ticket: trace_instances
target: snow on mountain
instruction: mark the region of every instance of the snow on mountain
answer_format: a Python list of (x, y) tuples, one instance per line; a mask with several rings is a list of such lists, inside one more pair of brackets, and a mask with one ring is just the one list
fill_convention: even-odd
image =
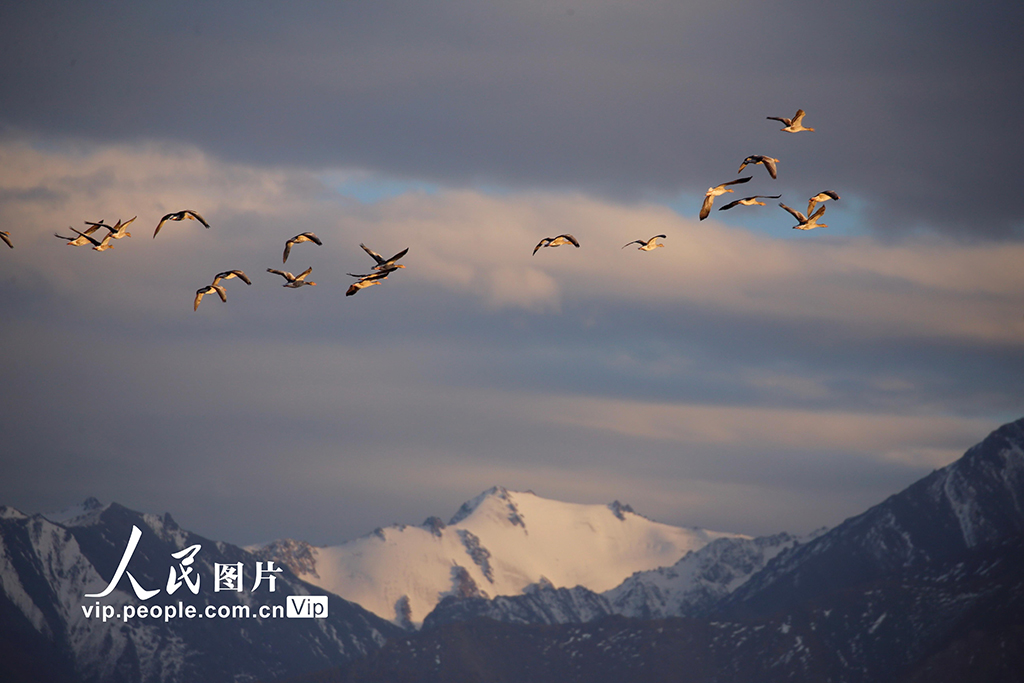
[[(675, 564), (682, 556), (719, 538), (745, 538), (740, 535), (676, 527), (647, 519), (618, 502), (607, 505), (574, 504), (545, 499), (530, 492), (515, 492), (496, 486), (464, 504), (446, 525), (434, 516), (420, 526), (391, 526), (338, 546), (316, 547), (288, 542), (287, 552), (274, 555), (271, 545), (258, 552), (290, 567), (300, 578), (359, 604), (380, 616), (406, 626), (418, 625), (440, 600), (447, 595), (486, 597), (517, 595), (530, 585), (546, 582), (555, 588), (581, 586), (596, 592), (607, 591), (635, 572)], [(307, 549), (312, 562), (288, 564), (298, 550), (305, 558)]]
[(424, 628), (482, 617), (509, 623), (539, 624), (584, 623), (612, 614), (644, 619), (699, 616), (711, 611), (722, 598), (735, 590), (765, 566), (768, 561), (781, 553), (823, 533), (823, 529), (801, 538), (784, 533), (759, 538), (731, 537), (719, 538), (687, 554), (674, 565), (636, 572), (616, 587), (599, 594), (581, 587), (556, 589), (548, 583), (531, 586), (520, 595), (496, 597), (490, 600), (479, 597), (457, 598), (450, 596), (442, 600), (424, 621)]
[(650, 619), (674, 616), (691, 616), (711, 607), (722, 598), (735, 590), (765, 566), (767, 562), (784, 551), (823, 532), (823, 529), (803, 538), (784, 533), (759, 538), (722, 538), (686, 555), (674, 565), (636, 573), (620, 585), (602, 594), (609, 602), (614, 613), (632, 617)]
[[(0, 673), (12, 666), (21, 673), (15, 680), (69, 679), (102, 682), (176, 683), (194, 680), (251, 680), (274, 678), (333, 665), (376, 648), (400, 630), (359, 607), (328, 595), (328, 616), (321, 619), (264, 618), (257, 610), (262, 605), (283, 605), (286, 596), (316, 595), (318, 591), (285, 571), (276, 576), (277, 592), (255, 592), (256, 557), (230, 544), (213, 542), (180, 528), (169, 515), (141, 514), (114, 503), (102, 506), (94, 499), (51, 516), (26, 515), (10, 507), (0, 507)], [(105, 597), (94, 599), (85, 596), (103, 589), (114, 574), (134, 526), (143, 531), (130, 563), (130, 574), (144, 587), (158, 590), (145, 605), (150, 611), (179, 605), (177, 618), (119, 618), (130, 605), (137, 613), (142, 603), (125, 581)], [(198, 577), (205, 577), (194, 594), (186, 588), (172, 596), (167, 586), (175, 552), (197, 545), (193, 568)], [(216, 590), (210, 585), (216, 564), (239, 566), (246, 591)], [(205, 608), (230, 611), (231, 619), (203, 619)], [(190, 604), (200, 616), (184, 618), (180, 604)], [(114, 617), (101, 616), (100, 605)]]
[(772, 613), (797, 599), (808, 599), (815, 595), (909, 568), (926, 566), (982, 545), (1020, 536), (1024, 531), (1024, 418), (998, 428), (955, 462), (934, 472), (863, 513), (849, 519), (823, 535), (779, 557), (729, 597), (739, 612)]
[(97, 523), (103, 511), (109, 508), (94, 497), (90, 497), (81, 503), (56, 512), (44, 513), (41, 516), (52, 522), (66, 527), (75, 526), (85, 526)]

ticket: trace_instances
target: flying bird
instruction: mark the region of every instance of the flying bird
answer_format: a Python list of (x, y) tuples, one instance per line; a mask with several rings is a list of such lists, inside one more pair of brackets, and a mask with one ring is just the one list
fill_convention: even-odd
[(288, 281), (282, 287), (295, 288), (299, 288), (307, 285), (315, 287), (316, 283), (311, 281), (308, 282), (304, 279), (311, 273), (312, 267), (308, 267), (304, 272), (296, 276), (289, 272), (267, 268), (268, 272), (280, 275)]
[(742, 163), (737, 173), (741, 172), (749, 164), (754, 165), (762, 163), (773, 179), (777, 179), (777, 169), (776, 165), (779, 161), (778, 159), (762, 155), (752, 155), (747, 157)]
[(815, 132), (815, 128), (804, 127), (802, 124), (803, 117), (805, 116), (805, 111), (799, 108), (792, 119), (781, 117), (765, 117), (770, 120), (776, 120), (784, 123), (786, 126), (779, 130), (786, 132), (795, 133), (803, 131)]
[(752, 176), (746, 177), (728, 182), (709, 188), (706, 193), (699, 216), (700, 220), (704, 220), (709, 214), (713, 204), (715, 197), (727, 193), (735, 192), (727, 187), (731, 185), (745, 183), (751, 180)]
[(622, 249), (623, 249), (633, 244), (640, 244), (637, 250), (650, 251), (659, 247), (667, 246), (661, 243), (655, 243), (658, 238), (666, 239), (666, 235), (662, 234), (663, 235), (657, 235), (646, 241), (640, 240), (635, 240), (623, 246)]
[(306, 232), (295, 236), (287, 241), (283, 253), (283, 263), (286, 263), (293, 245), (304, 242), (312, 242), (318, 245), (322, 245), (321, 240), (312, 232)]
[(570, 234), (566, 233), (555, 237), (547, 237), (542, 239), (533, 250), (534, 256), (541, 247), (556, 247), (567, 244), (571, 244), (579, 249), (580, 245), (576, 238)]
[(112, 233), (108, 232), (101, 241), (98, 241), (87, 233), (79, 231), (74, 228), (70, 228), (80, 236), (85, 238), (88, 242), (93, 244), (93, 250), (101, 252), (115, 247), (110, 243)]
[[(90, 242), (89, 236), (98, 230), (102, 224), (104, 228), (110, 226), (103, 225), (102, 221), (98, 224), (86, 223), (92, 226), (87, 228), (84, 234), (80, 233), (78, 237), (70, 237), (62, 236), (54, 232), (54, 236), (60, 239), (69, 240), (66, 245), (73, 246), (82, 246)], [(69, 226), (70, 231), (75, 229)]]
[(220, 281), (235, 278), (239, 278), (248, 285), (252, 285), (251, 281), (242, 270), (236, 269), (218, 273), (214, 278), (211, 286), (216, 286)]
[(352, 296), (362, 289), (375, 285), (381, 284), (389, 275), (397, 270), (397, 268), (392, 268), (378, 272), (364, 275), (357, 275), (349, 273), (350, 276), (361, 278), (351, 285), (346, 292), (346, 296)]
[(202, 300), (205, 294), (217, 293), (222, 301), (226, 303), (226, 289), (222, 286), (216, 284), (212, 284), (197, 290), (194, 302), (194, 311), (196, 311)]
[(10, 238), (9, 232), (4, 231), (0, 231), (0, 238), (3, 242), (7, 244), (7, 246), (13, 249), (14, 248), (12, 242)]
[(807, 211), (809, 216), (817, 203), (825, 202), (830, 199), (835, 200), (839, 200), (840, 198), (836, 192), (829, 190), (825, 190), (810, 198)]
[(820, 224), (816, 221), (824, 214), (826, 207), (824, 206), (819, 207), (817, 211), (809, 217), (805, 217), (802, 213), (791, 208), (780, 202), (779, 206), (786, 210), (798, 221), (798, 225), (792, 227), (793, 229), (808, 230), (821, 227), (828, 227), (827, 224)]
[(776, 199), (781, 197), (782, 195), (769, 196), (761, 195), (757, 195), (748, 197), (731, 202), (724, 206), (720, 207), (720, 211), (728, 210), (738, 205), (750, 206), (755, 205), (764, 206), (765, 202), (756, 201), (761, 198), (769, 198)]
[(170, 213), (164, 216), (160, 221), (157, 226), (153, 236), (155, 238), (164, 223), (169, 220), (176, 221), (182, 221), (186, 219), (197, 220), (208, 229), (210, 226), (206, 220), (199, 214), (195, 211), (191, 210), (183, 210), (176, 212)]
[(385, 259), (379, 254), (370, 249), (361, 243), (360, 247), (376, 261), (377, 265), (372, 268), (375, 270), (393, 270), (397, 268), (403, 268), (406, 266), (395, 263), (409, 252), (409, 247), (396, 254), (389, 259)]
[(112, 239), (120, 239), (126, 237), (131, 237), (131, 233), (126, 230), (126, 227), (138, 217), (136, 216), (123, 223), (119, 219), (114, 226), (106, 225), (103, 220), (97, 223), (86, 221), (84, 222), (88, 225), (97, 228), (101, 227), (107, 229), (110, 233)]

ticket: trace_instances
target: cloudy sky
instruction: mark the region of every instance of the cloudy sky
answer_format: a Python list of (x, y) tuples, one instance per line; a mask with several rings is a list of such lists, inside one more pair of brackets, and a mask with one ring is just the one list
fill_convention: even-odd
[[(754, 534), (832, 526), (951, 461), (999, 425), (1024, 415), (1024, 236), (1018, 163), (1024, 156), (1024, 6), (1016, 2), (853, 3), (829, 9), (811, 1), (451, 2), (19, 3), (0, 10), (0, 225), (16, 248), (0, 247), (0, 502), (31, 512), (59, 509), (92, 495), (149, 512), (170, 511), (181, 524), (207, 536), (243, 544), (287, 536), (334, 544), (389, 524), (447, 515), (492, 484), (585, 504), (621, 500), (658, 521)], [(751, 153), (780, 158), (777, 181), (760, 166), (744, 169), (753, 179), (715, 204), (753, 194), (776, 195), (800, 211), (819, 190), (835, 189), (820, 230), (802, 232), (774, 200), (696, 219), (706, 188), (730, 180)], [(136, 216), (131, 236), (104, 253), (64, 245), (53, 233)], [(353, 298), (343, 296), (351, 277), (372, 265), (360, 242), (388, 256), (408, 247), (404, 270)], [(285, 269), (312, 268), (317, 287), (285, 289), (277, 275), (285, 239), (312, 229), (324, 243), (296, 245)], [(208, 296), (194, 313), (194, 291), (231, 267), (246, 270), (254, 284), (227, 281), (227, 304)], [(767, 116), (791, 116), (802, 107), (815, 133), (786, 134)], [(159, 217), (189, 207), (211, 223), (168, 223), (152, 238)], [(573, 233), (583, 246), (531, 251), (541, 237)], [(666, 247), (647, 253), (622, 244), (664, 233)]]

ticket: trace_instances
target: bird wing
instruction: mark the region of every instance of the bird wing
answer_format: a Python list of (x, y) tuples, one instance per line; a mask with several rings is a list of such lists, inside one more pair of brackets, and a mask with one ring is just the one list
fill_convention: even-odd
[(193, 210), (184, 210), (186, 214), (190, 215), (201, 223), (207, 228), (211, 228), (210, 227), (209, 223), (197, 212)]
[(534, 256), (540, 248), (545, 246), (552, 241), (553, 238), (543, 238), (537, 245), (533, 251)]
[(714, 196), (710, 192), (705, 195), (699, 216), (700, 220), (706, 219), (709, 214), (714, 202)]
[(623, 249), (635, 243), (635, 244), (639, 244), (643, 245), (644, 243), (643, 241), (639, 240), (635, 240), (633, 241), (628, 243), (621, 248)]
[(226, 290), (223, 286), (217, 285), (211, 285), (211, 287), (220, 297), (222, 301), (226, 303), (227, 298), (226, 295)]
[(777, 179), (777, 168), (776, 166), (777, 160), (769, 157), (764, 157), (762, 162), (768, 171), (770, 175), (773, 179)]
[(828, 190), (826, 190), (819, 194), (823, 194), (829, 197), (834, 200), (839, 200), (840, 196), (834, 191)]
[(95, 246), (100, 246), (101, 242), (97, 241), (88, 234), (80, 231), (72, 227), (71, 228), (72, 230), (89, 241)]
[(803, 214), (795, 210), (780, 202), (779, 206), (784, 209), (788, 212), (802, 224), (803, 223), (807, 222), (807, 220)]
[(9, 247), (13, 249), (13, 245), (10, 239), (8, 232), (0, 232), (0, 239), (2, 239), (4, 243), (6, 243)]
[(389, 259), (384, 263), (392, 264), (403, 257), (408, 253), (409, 249), (410, 248), (406, 248)]
[(379, 265), (383, 265), (385, 263), (385, 259), (377, 253), (367, 247), (361, 243), (360, 247), (374, 259)]
[(204, 295), (209, 291), (210, 287), (204, 287), (197, 290), (194, 301), (194, 311), (196, 311)]
[(240, 279), (248, 285), (251, 285), (252, 283), (250, 279), (241, 269), (236, 269), (228, 272), (234, 275)]
[(289, 256), (294, 241), (290, 239), (286, 243), (283, 254), (283, 263), (286, 263), (287, 259)]
[(784, 123), (788, 128), (794, 122), (790, 119), (782, 117), (774, 117), (770, 116), (765, 118), (772, 120), (776, 120)]
[(296, 279), (294, 275), (290, 272), (284, 271), (268, 268), (267, 272), (280, 275), (290, 282)]
[(806, 220), (809, 222), (814, 222), (823, 215), (826, 210), (826, 205), (822, 205)]
[(312, 232), (306, 232), (301, 235), (318, 245), (322, 245), (322, 241)]
[(559, 236), (566, 239), (571, 243), (579, 249), (580, 245), (576, 238), (572, 234), (565, 233)]
[(723, 187), (732, 185), (745, 183), (751, 180), (752, 176), (746, 177), (727, 182), (721, 184), (717, 187)]
[(746, 166), (749, 162), (750, 158), (749, 157), (743, 161), (737, 172), (738, 173), (742, 172), (742, 171)]
[(752, 199), (750, 198), (743, 198), (745, 199), (736, 200), (731, 202), (724, 206), (720, 207), (720, 211), (728, 210), (736, 206), (747, 199)]
[(308, 276), (311, 272), (312, 268), (311, 266), (294, 278), (295, 280), (300, 282), (304, 280), (306, 276)]
[(154, 239), (159, 232), (163, 224), (168, 220), (173, 219), (171, 218), (177, 214), (175, 213), (170, 213), (162, 217), (157, 226), (154, 233)]
[(805, 115), (805, 111), (801, 109), (798, 109), (790, 124), (787, 125), (792, 125), (797, 126), (802, 125), (802, 121)]

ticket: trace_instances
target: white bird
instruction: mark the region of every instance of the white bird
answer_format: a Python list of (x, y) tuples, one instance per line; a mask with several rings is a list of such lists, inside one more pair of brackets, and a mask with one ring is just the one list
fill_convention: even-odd
[(794, 133), (804, 131), (814, 132), (815, 128), (804, 127), (802, 124), (803, 117), (805, 116), (805, 111), (799, 108), (792, 119), (781, 117), (765, 117), (770, 120), (776, 120), (784, 123), (785, 127), (779, 130), (787, 132)]
[(235, 269), (219, 273), (213, 278), (212, 286), (216, 286), (220, 281), (235, 278), (239, 278), (248, 285), (252, 285), (251, 281), (242, 270)]
[(567, 244), (572, 244), (577, 248), (581, 247), (576, 238), (570, 234), (566, 233), (555, 237), (547, 237), (542, 239), (533, 250), (534, 256), (538, 250), (543, 247), (556, 247)]
[[(73, 246), (82, 246), (89, 243), (89, 235), (91, 235), (98, 230), (103, 221), (99, 224), (90, 224), (92, 227), (87, 228), (84, 234), (80, 233), (78, 237), (70, 237), (62, 236), (54, 232), (54, 236), (63, 240), (69, 240), (66, 245)], [(70, 231), (75, 229), (69, 226)], [(103, 225), (103, 227), (109, 227), (104, 225)]]
[(208, 229), (210, 226), (206, 220), (196, 211), (186, 209), (181, 211), (169, 213), (161, 219), (157, 226), (153, 236), (155, 238), (164, 223), (169, 220), (176, 221), (182, 221), (186, 219), (197, 220)]
[(782, 197), (780, 195), (770, 196), (758, 195), (748, 197), (734, 201), (718, 209), (721, 211), (727, 210), (739, 205), (749, 206), (756, 205), (762, 206), (767, 205), (763, 202), (756, 201), (760, 198), (770, 198), (774, 199)]
[(106, 229), (111, 233), (111, 238), (116, 240), (126, 237), (131, 237), (131, 233), (126, 230), (126, 227), (138, 217), (136, 216), (123, 223), (119, 219), (114, 226), (106, 225), (102, 220), (98, 223), (87, 221), (85, 221), (86, 224), (97, 228), (101, 227)]
[(364, 275), (357, 275), (349, 273), (350, 276), (361, 278), (351, 285), (346, 292), (346, 296), (352, 296), (362, 289), (371, 286), (381, 284), (389, 275), (397, 270), (397, 268), (392, 268), (378, 272)]
[(318, 245), (322, 245), (321, 240), (312, 232), (306, 232), (295, 236), (287, 241), (283, 253), (283, 263), (286, 263), (293, 245), (303, 242), (312, 242)]
[(86, 239), (93, 244), (93, 250), (102, 252), (103, 251), (114, 248), (114, 245), (110, 244), (112, 237), (110, 232), (100, 241), (98, 241), (87, 233), (81, 232), (74, 228), (70, 228), (75, 232)]
[(779, 206), (786, 210), (798, 221), (798, 225), (792, 227), (793, 229), (808, 230), (821, 227), (828, 227), (827, 224), (822, 224), (816, 222), (824, 214), (826, 207), (824, 206), (819, 207), (817, 211), (808, 218), (802, 213), (791, 208), (780, 202)]
[(762, 163), (773, 179), (777, 179), (777, 169), (776, 165), (780, 160), (763, 155), (752, 155), (747, 157), (741, 164), (737, 173), (739, 173), (749, 164), (754, 165)]
[(360, 247), (376, 261), (377, 265), (372, 268), (375, 270), (393, 270), (396, 268), (403, 268), (406, 266), (395, 263), (409, 252), (409, 247), (396, 254), (389, 259), (385, 259), (379, 254), (370, 249), (361, 243)]
[(667, 246), (661, 243), (655, 243), (658, 238), (666, 239), (666, 235), (662, 234), (663, 235), (657, 235), (646, 241), (640, 240), (635, 240), (623, 246), (622, 249), (623, 249), (633, 244), (640, 244), (637, 250), (650, 251), (659, 247)]
[(817, 203), (825, 202), (830, 199), (833, 200), (839, 200), (840, 198), (836, 192), (830, 190), (826, 190), (817, 194), (809, 199), (807, 214), (810, 215)]
[(222, 301), (226, 303), (226, 291), (224, 287), (216, 284), (212, 284), (197, 290), (194, 302), (194, 311), (197, 310), (204, 295), (208, 294), (217, 293)]
[(10, 237), (9, 232), (4, 231), (0, 231), (0, 238), (3, 242), (7, 244), (7, 246), (13, 249), (13, 245)]
[(312, 267), (308, 267), (304, 272), (296, 276), (289, 272), (277, 270), (269, 268), (266, 271), (283, 276), (288, 281), (282, 287), (295, 288), (299, 288), (307, 285), (315, 287), (316, 283), (311, 281), (309, 282), (305, 281), (305, 277), (311, 273)]
[(706, 192), (699, 216), (700, 220), (704, 220), (709, 214), (714, 202), (714, 198), (723, 194), (735, 192), (727, 186), (744, 183), (750, 181), (752, 176), (742, 178), (711, 187)]

